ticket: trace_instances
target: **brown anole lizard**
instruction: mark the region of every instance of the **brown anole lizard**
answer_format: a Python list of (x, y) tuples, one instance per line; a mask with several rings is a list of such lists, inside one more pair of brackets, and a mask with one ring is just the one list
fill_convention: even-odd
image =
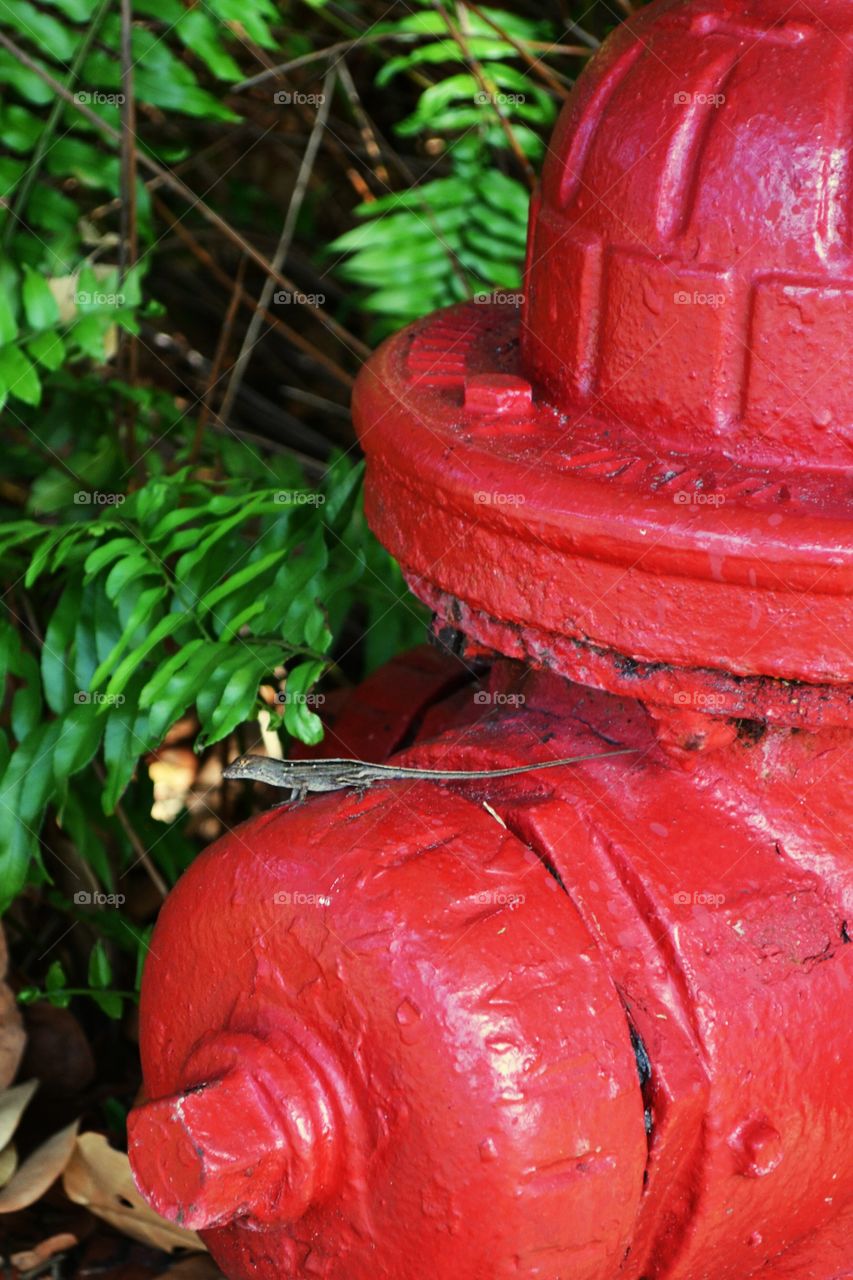
[(633, 752), (632, 747), (499, 769), (477, 770), (450, 770), (410, 767), (402, 765), (371, 763), (353, 759), (333, 758), (292, 761), (250, 754), (238, 757), (225, 768), (222, 775), (228, 780), (243, 779), (262, 782), (270, 786), (290, 789), (293, 799), (302, 800), (308, 792), (328, 792), (350, 788), (365, 789), (375, 784), (398, 780), (446, 782), (494, 779)]

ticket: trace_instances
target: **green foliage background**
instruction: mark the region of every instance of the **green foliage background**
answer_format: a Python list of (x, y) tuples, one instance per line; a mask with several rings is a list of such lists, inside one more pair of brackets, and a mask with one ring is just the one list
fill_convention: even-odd
[[(28, 954), (24, 998), (63, 1002), (85, 990), (114, 1018), (134, 989), (149, 929), (138, 913), (79, 905), (59, 864), (102, 895), (122, 895), (144, 852), (149, 872), (171, 885), (200, 847), (181, 816), (168, 825), (151, 819), (152, 788), (146, 762), (183, 716), (195, 717), (197, 752), (230, 751), (251, 739), (261, 710), (283, 740), (320, 741), (322, 726), (304, 698), (319, 681), (353, 679), (423, 636), (423, 615), (406, 594), (399, 570), (371, 537), (361, 511), (361, 464), (349, 428), (332, 431), (324, 404), (341, 411), (362, 346), (418, 315), (485, 290), (520, 287), (530, 183), (566, 87), (598, 37), (579, 38), (565, 11), (529, 4), (510, 11), (463, 4), (275, 3), (270, 0), (134, 0), (124, 65), (121, 14), (114, 0), (0, 0), (0, 198), (0, 388), (6, 453), (1, 490), (0, 668), (6, 693), (0, 738), (0, 900), (13, 940), (38, 926), (47, 945)], [(270, 328), (304, 405), (297, 424), (327, 448), (293, 438), (255, 422), (251, 400), (224, 421), (209, 411), (214, 382), (190, 395), (158, 354), (164, 338), (213, 362), (218, 340), (232, 338), (224, 290), (216, 324), (200, 325), (190, 289), (172, 287), (173, 269), (199, 272), (202, 258), (187, 259), (174, 223), (233, 278), (257, 298), (264, 280), (233, 238), (214, 235), (199, 209), (135, 162), (148, 156), (195, 191), (244, 239), (270, 257), (311, 125), (310, 115), (278, 109), (275, 93), (314, 92), (329, 67), (338, 72), (323, 144), (297, 224), (292, 267), (324, 300), (287, 318), (321, 356), (302, 355)], [(52, 950), (66, 921), (83, 922), (86, 946)], [(133, 137), (120, 98), (130, 82), (137, 117)], [(264, 681), (286, 692), (272, 708), (258, 694)], [(284, 192), (275, 177), (285, 154), (292, 174)], [(598, 20), (600, 35), (615, 18), (606, 8)], [(329, 367), (343, 371), (330, 388)]]

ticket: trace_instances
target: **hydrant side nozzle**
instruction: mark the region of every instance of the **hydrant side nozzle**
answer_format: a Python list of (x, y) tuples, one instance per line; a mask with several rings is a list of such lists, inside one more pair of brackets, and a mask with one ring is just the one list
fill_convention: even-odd
[(287, 1061), (253, 1036), (226, 1037), (205, 1046), (201, 1058), (209, 1062), (238, 1050), (240, 1057), (219, 1074), (197, 1081), (198, 1054), (188, 1059), (187, 1076), (194, 1081), (177, 1094), (143, 1103), (132, 1111), (127, 1124), (134, 1177), (141, 1193), (162, 1216), (193, 1230), (221, 1226), (237, 1218), (249, 1218), (258, 1223), (283, 1217), (299, 1219), (315, 1197), (328, 1189), (338, 1147), (333, 1119), (321, 1085), (298, 1055)]

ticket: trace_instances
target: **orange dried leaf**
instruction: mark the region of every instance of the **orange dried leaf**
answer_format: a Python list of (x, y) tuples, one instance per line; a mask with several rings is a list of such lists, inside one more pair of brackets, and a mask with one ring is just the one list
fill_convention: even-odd
[(178, 1248), (185, 1248), (204, 1251), (205, 1246), (196, 1234), (163, 1219), (147, 1206), (134, 1185), (127, 1156), (109, 1146), (105, 1136), (94, 1133), (85, 1133), (79, 1137), (72, 1157), (65, 1170), (63, 1182), (66, 1195), (74, 1202), (85, 1206), (95, 1215), (126, 1235), (157, 1248), (168, 1251)]
[(51, 1137), (26, 1159), (0, 1193), (0, 1214), (16, 1212), (36, 1202), (48, 1189), (65, 1168), (74, 1150), (79, 1120)]
[(17, 1129), (23, 1114), (28, 1104), (38, 1087), (38, 1080), (32, 1080), (3, 1091), (0, 1095), (0, 1149), (5, 1148), (11, 1140)]

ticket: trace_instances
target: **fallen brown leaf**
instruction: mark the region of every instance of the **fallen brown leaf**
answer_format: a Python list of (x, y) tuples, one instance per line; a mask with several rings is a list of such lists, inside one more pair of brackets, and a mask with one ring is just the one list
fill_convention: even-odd
[(24, 1251), (11, 1255), (10, 1260), (12, 1267), (21, 1272), (30, 1271), (58, 1253), (66, 1251), (76, 1246), (78, 1242), (76, 1236), (69, 1233), (60, 1233), (43, 1241), (32, 1249)]
[(6, 1185), (14, 1174), (18, 1164), (17, 1153), (14, 1143), (10, 1143), (0, 1151), (0, 1188)]
[(38, 1087), (38, 1080), (31, 1080), (12, 1088), (6, 1089), (0, 1094), (0, 1149), (5, 1148), (15, 1134), (23, 1114), (28, 1104)]
[(197, 1234), (166, 1221), (151, 1210), (139, 1194), (133, 1182), (128, 1157), (110, 1147), (105, 1136), (94, 1133), (85, 1133), (78, 1138), (72, 1156), (65, 1169), (63, 1183), (66, 1196), (75, 1203), (84, 1205), (95, 1215), (131, 1238), (167, 1251), (183, 1248), (205, 1251), (205, 1246)]
[(156, 821), (171, 822), (180, 814), (185, 806), (188, 793), (194, 782), (199, 770), (198, 756), (189, 748), (181, 747), (160, 748), (155, 757), (149, 764), (148, 772), (153, 785), (154, 803), (150, 815)]
[(36, 1202), (48, 1189), (65, 1168), (73, 1152), (79, 1121), (58, 1132), (34, 1151), (21, 1165), (7, 1184), (0, 1192), (0, 1214), (16, 1212)]
[(26, 1041), (21, 1015), (13, 993), (3, 980), (6, 976), (8, 959), (4, 933), (0, 927), (0, 1089), (5, 1089), (14, 1080), (23, 1054)]

